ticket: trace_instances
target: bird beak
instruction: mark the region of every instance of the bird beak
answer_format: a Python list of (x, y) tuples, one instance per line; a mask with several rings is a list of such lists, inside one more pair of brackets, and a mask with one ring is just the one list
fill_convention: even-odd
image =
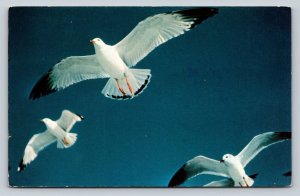
[(222, 159), (218, 162), (223, 163), (225, 161)]
[(93, 44), (95, 42), (93, 40), (89, 40), (91, 41), (89, 42)]

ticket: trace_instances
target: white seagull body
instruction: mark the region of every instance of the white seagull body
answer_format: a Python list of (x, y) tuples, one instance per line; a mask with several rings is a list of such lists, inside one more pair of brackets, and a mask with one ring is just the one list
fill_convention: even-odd
[(92, 40), (95, 50), (95, 54), (87, 56), (72, 56), (62, 60), (46, 73), (36, 84), (33, 88), (30, 94), (30, 99), (36, 99), (49, 94), (63, 89), (71, 85), (88, 79), (105, 78), (110, 78), (102, 91), (102, 95), (114, 99), (129, 99), (134, 97), (141, 93), (147, 86), (151, 77), (150, 69), (131, 69), (135, 65), (157, 47), (165, 42), (186, 32), (193, 28), (198, 24), (217, 13), (217, 9), (213, 8), (196, 8), (194, 9), (177, 11), (159, 14), (149, 17), (142, 21), (123, 39), (118, 43), (112, 46), (105, 44), (99, 37)]
[(67, 110), (63, 110), (61, 116), (58, 120), (54, 121), (48, 118), (43, 119), (40, 121), (44, 122), (47, 128), (46, 131), (32, 136), (25, 148), (24, 155), (19, 164), (18, 172), (20, 172), (32, 161), (36, 158), (39, 152), (49, 145), (57, 141), (57, 148), (68, 148), (72, 146), (76, 141), (77, 137), (77, 133), (69, 133), (75, 123), (82, 120), (83, 118), (82, 116), (73, 113)]
[(239, 154), (235, 156), (230, 154), (225, 154), (222, 159), (219, 161), (208, 158), (204, 156), (198, 156), (190, 160), (181, 167), (175, 174), (170, 181), (168, 186), (171, 187), (177, 186), (183, 183), (187, 180), (198, 175), (203, 174), (209, 174), (221, 176), (228, 178), (223, 180), (218, 181), (214, 181), (203, 186), (210, 187), (231, 187), (235, 186), (242, 187), (251, 187), (257, 174), (249, 176), (246, 173), (244, 169), (249, 162), (260, 152), (267, 147), (273, 144), (287, 140), (291, 138), (291, 132), (268, 132), (255, 136), (248, 144)]

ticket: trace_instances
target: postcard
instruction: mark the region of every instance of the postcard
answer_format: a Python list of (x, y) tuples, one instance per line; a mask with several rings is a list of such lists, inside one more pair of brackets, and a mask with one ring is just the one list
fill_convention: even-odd
[(9, 187), (163, 187), (167, 188), (188, 187), (290, 187), (292, 182), (291, 141), (291, 8), (285, 7), (10, 7), (9, 12), (9, 112), (9, 179)]

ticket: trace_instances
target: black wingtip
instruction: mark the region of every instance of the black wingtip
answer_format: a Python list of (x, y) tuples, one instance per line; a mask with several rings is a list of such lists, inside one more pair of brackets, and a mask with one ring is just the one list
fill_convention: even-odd
[(291, 138), (291, 132), (274, 132), (276, 133), (278, 138), (282, 140), (292, 139)]
[(52, 69), (50, 69), (47, 73), (43, 75), (35, 85), (32, 90), (29, 96), (29, 99), (34, 100), (46, 95), (56, 92), (57, 90), (52, 88), (51, 82), (50, 75), (52, 71)]
[(168, 185), (168, 187), (174, 187), (179, 185), (183, 183), (187, 178), (187, 174), (184, 168), (185, 168), (186, 164), (184, 164), (175, 174), (170, 181)]
[(258, 173), (254, 174), (248, 176), (253, 179), (254, 179), (260, 174)]
[(84, 120), (84, 116), (81, 115), (76, 113), (77, 116), (80, 117), (81, 120)]
[(219, 13), (217, 8), (201, 7), (199, 8), (194, 8), (185, 10), (181, 10), (173, 12), (174, 13), (181, 14), (185, 19), (189, 19), (194, 22), (191, 26), (190, 29), (194, 28), (197, 25), (201, 23), (205, 20)]
[(288, 177), (292, 176), (292, 171), (289, 171), (283, 174), (281, 175)]
[(26, 166), (27, 165), (23, 164), (23, 159), (21, 159), (19, 163), (18, 170), (17, 168), (18, 173), (21, 173), (24, 169)]

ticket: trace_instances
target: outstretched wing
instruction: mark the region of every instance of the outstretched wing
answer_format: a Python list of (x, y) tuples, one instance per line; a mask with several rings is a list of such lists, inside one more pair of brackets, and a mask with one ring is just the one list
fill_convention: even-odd
[(63, 110), (61, 116), (56, 122), (59, 126), (67, 132), (71, 132), (70, 131), (75, 123), (84, 119), (85, 118), (81, 115), (72, 113), (71, 111), (67, 110)]
[(243, 167), (247, 167), (245, 166), (260, 152), (267, 147), (273, 144), (284, 141), (290, 139), (291, 139), (291, 132), (269, 132), (261, 134), (260, 134), (254, 137), (247, 145), (237, 156), (240, 160)]
[(56, 137), (51, 134), (50, 132), (46, 131), (45, 132), (33, 135), (31, 139), (29, 141), (25, 148), (23, 159), (20, 161), (18, 169), (18, 172), (21, 172), (26, 166), (27, 165), (36, 158), (38, 153), (46, 147), (56, 141)]
[(234, 187), (234, 181), (232, 179), (228, 178), (229, 179), (225, 179), (217, 181), (213, 181), (203, 186), (206, 187)]
[(98, 63), (95, 55), (90, 55), (88, 56), (75, 56), (67, 57), (57, 64), (51, 69), (36, 83), (31, 92), (29, 98), (32, 99), (36, 99), (49, 94), (63, 89), (73, 84), (80, 82), (84, 80), (92, 79), (109, 77)]
[[(235, 182), (232, 180), (234, 179), (228, 178), (226, 179), (225, 179), (217, 181), (213, 181), (203, 186), (206, 187), (233, 187), (235, 186)], [(253, 174), (249, 176), (251, 179), (255, 179), (257, 177), (258, 173), (254, 174)]]
[(209, 174), (221, 176), (225, 177), (229, 177), (229, 175), (227, 171), (226, 166), (218, 161), (202, 156), (197, 156), (186, 163), (177, 171), (170, 181), (168, 186), (170, 187), (177, 186), (183, 183), (190, 178), (191, 178), (197, 175), (204, 174)]
[(217, 9), (213, 8), (198, 8), (186, 10), (176, 11), (169, 13), (158, 14), (147, 18), (139, 23), (125, 38), (115, 45), (116, 48), (119, 54), (125, 63), (130, 67), (135, 65), (148, 54), (154, 49), (158, 46), (164, 43), (170, 39), (178, 36), (193, 28), (198, 24), (217, 13)]

